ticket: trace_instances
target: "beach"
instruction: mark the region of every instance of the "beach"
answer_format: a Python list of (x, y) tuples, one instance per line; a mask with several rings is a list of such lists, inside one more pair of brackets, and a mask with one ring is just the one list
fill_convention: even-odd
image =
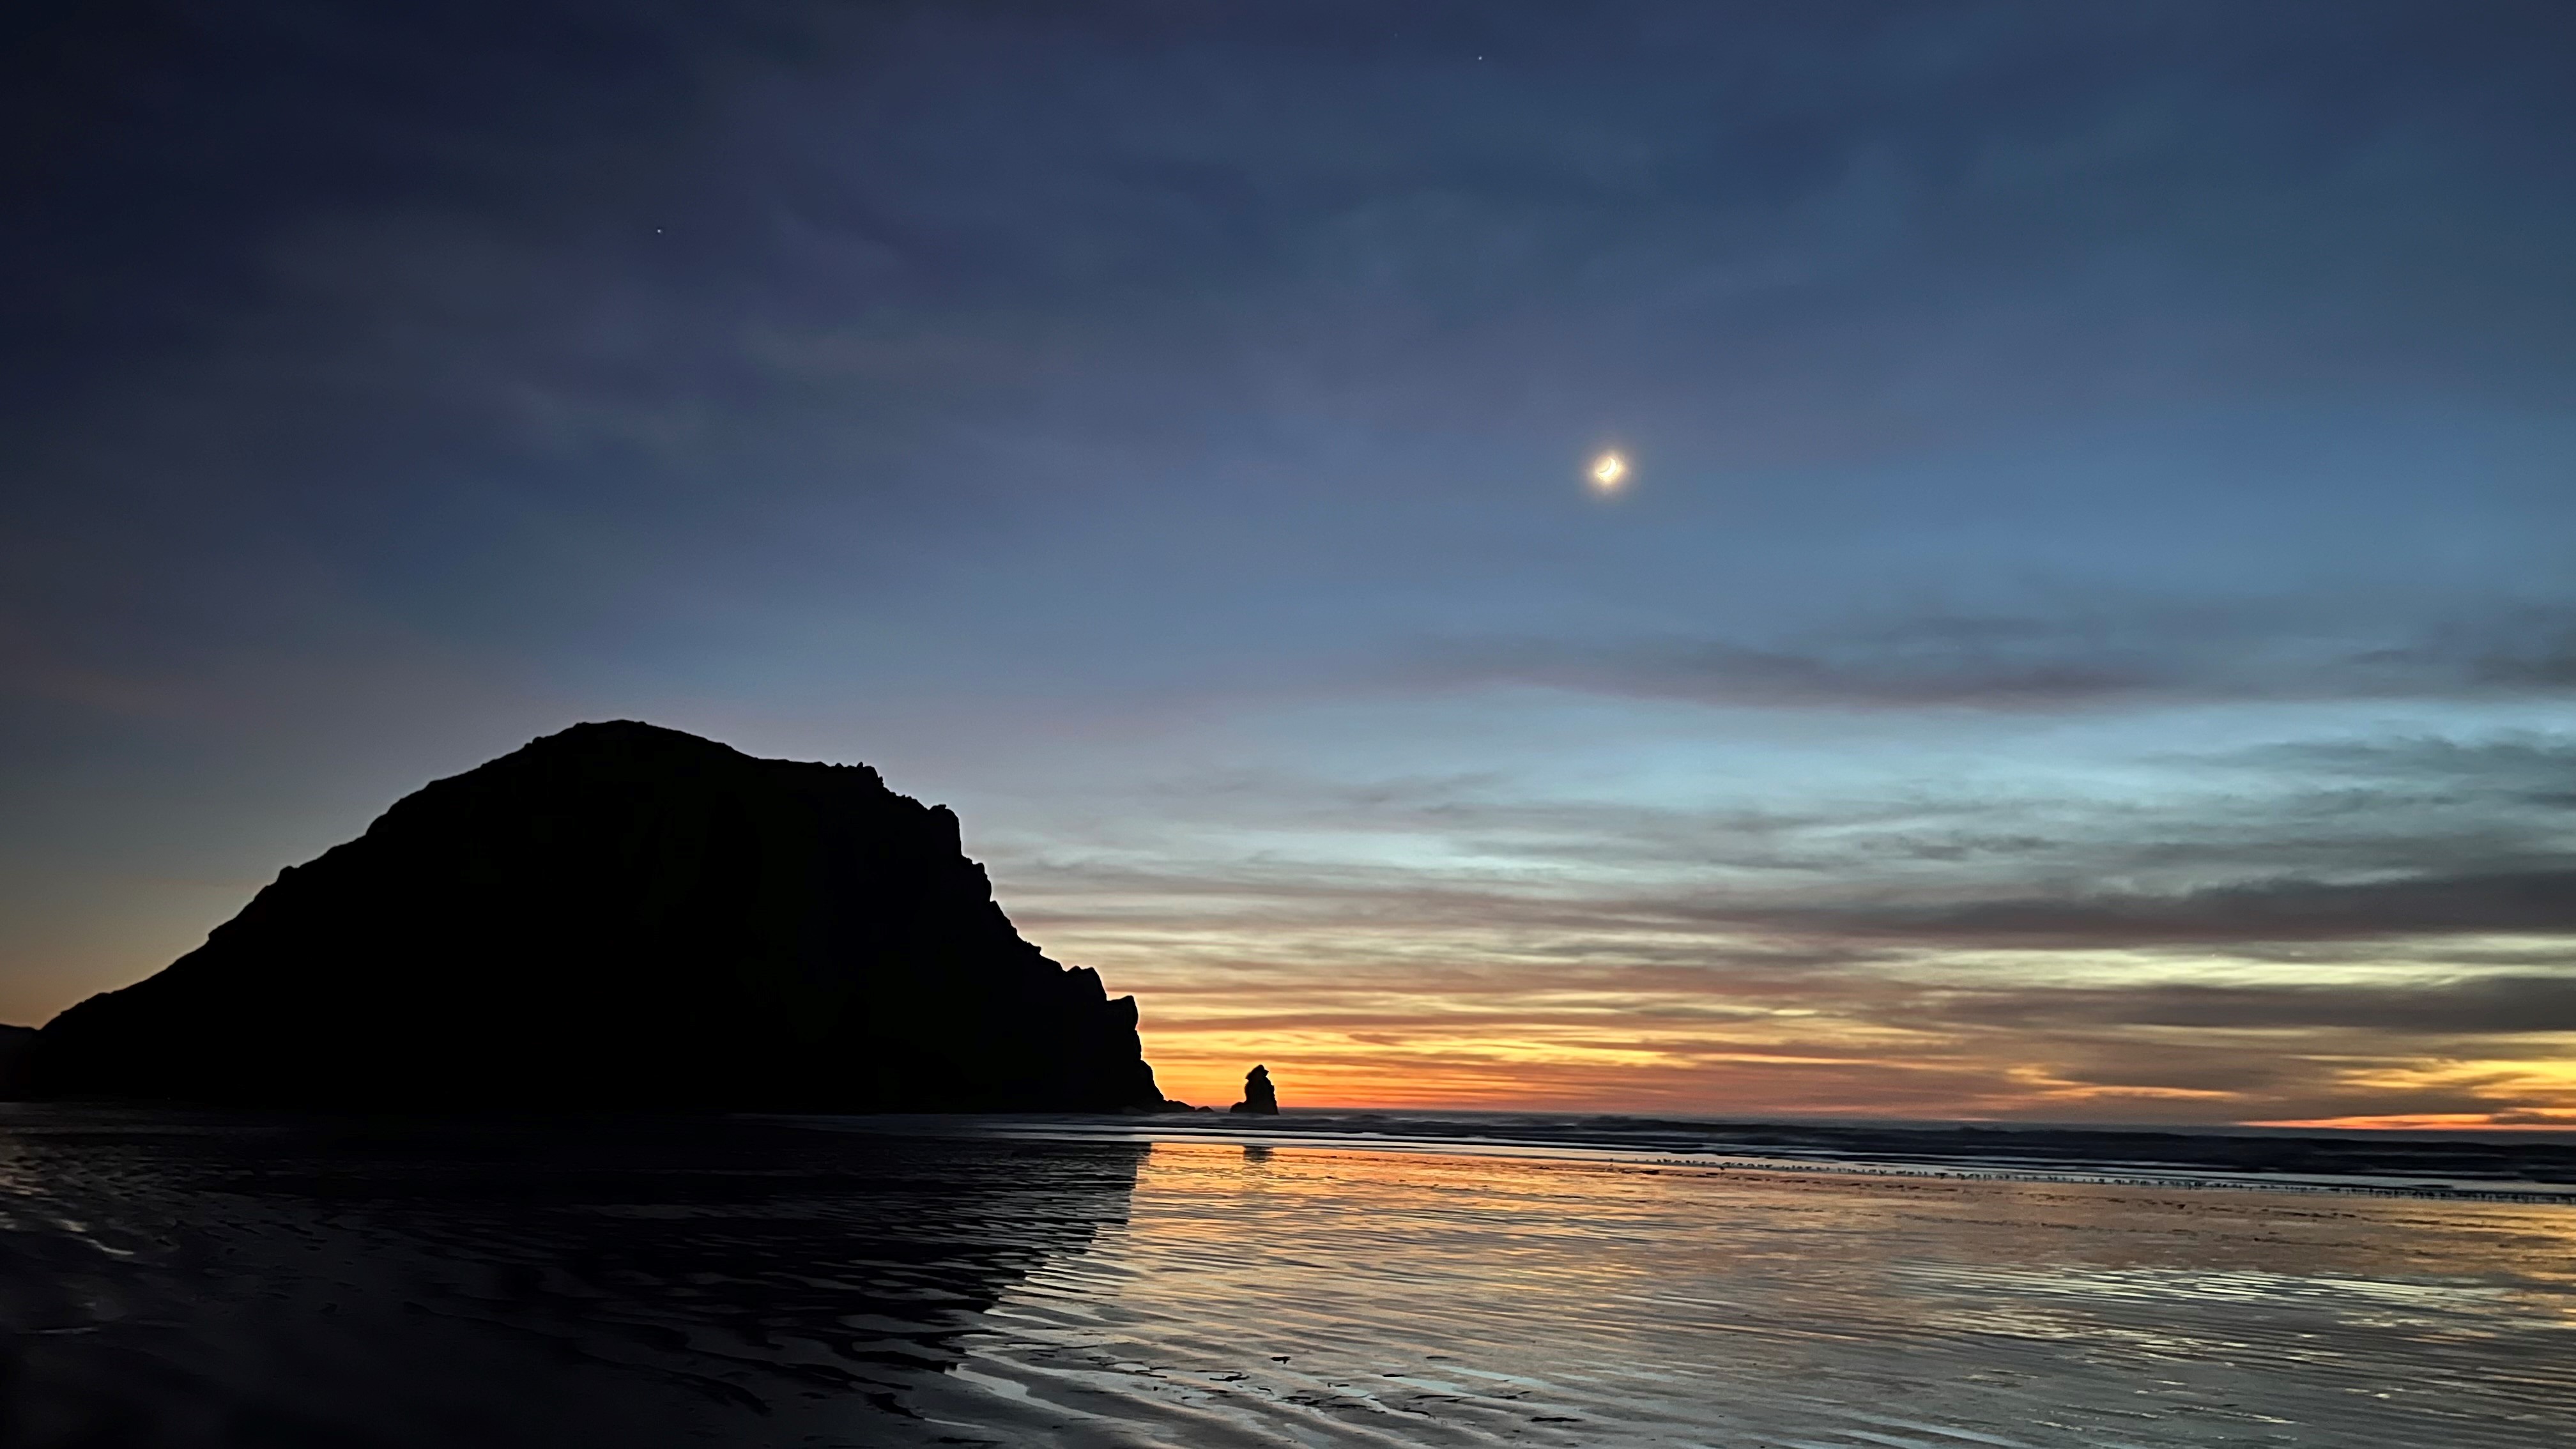
[(0, 1127), (0, 1427), (11, 1444), (698, 1444), (2047, 1446), (2526, 1445), (2576, 1440), (2576, 1209), (2550, 1202), (1878, 1172), (1861, 1163), (1823, 1172), (1461, 1144), (1291, 1140), (1142, 1122), (560, 1119), (385, 1122), (20, 1107)]

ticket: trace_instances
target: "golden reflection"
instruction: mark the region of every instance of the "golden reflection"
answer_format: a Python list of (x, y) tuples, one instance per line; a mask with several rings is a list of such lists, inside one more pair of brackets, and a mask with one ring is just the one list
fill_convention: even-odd
[[(1668, 1444), (1878, 1440), (1896, 1402), (1918, 1436), (1985, 1441), (2040, 1414), (2139, 1443), (2294, 1437), (2349, 1444), (2485, 1441), (2555, 1442), (2576, 1424), (2576, 1374), (2545, 1348), (2576, 1325), (2566, 1209), (2263, 1192), (1741, 1170), (1454, 1151), (1389, 1151), (1331, 1142), (1276, 1143), (1257, 1172), (1244, 1145), (1196, 1138), (1156, 1143), (1140, 1169), (1125, 1224), (1083, 1254), (1035, 1270), (973, 1340), (972, 1372), (1042, 1404), (1067, 1402), (1167, 1429), (1138, 1440), (1205, 1443), (1209, 1425), (1232, 1425), (1246, 1441), (1379, 1445), (1405, 1425), (1445, 1425), (1457, 1442), (1580, 1443), (1602, 1449)], [(2353, 1385), (2403, 1385), (2405, 1394), (2356, 1396)]]
[[(1705, 1167), (1487, 1152), (1373, 1150), (1336, 1143), (1267, 1145), (1158, 1141), (1138, 1175), (1129, 1251), (1172, 1267), (1227, 1263), (1247, 1281), (1264, 1281), (1266, 1255), (1357, 1266), (1419, 1286), (1468, 1271), (1457, 1292), (1543, 1293), (1617, 1321), (1624, 1296), (1661, 1296), (1690, 1276), (1735, 1275), (1756, 1260), (1783, 1264), (1777, 1289), (1791, 1298), (1866, 1279), (1874, 1313), (1888, 1311), (1887, 1279), (1953, 1281), (1968, 1308), (1998, 1292), (2047, 1298), (2242, 1298), (2289, 1291), (2312, 1279), (2365, 1298), (2423, 1297), (2423, 1284), (2515, 1280), (2576, 1283), (2567, 1255), (2576, 1221), (2564, 1208), (2233, 1190)], [(2576, 1327), (2576, 1297), (2551, 1297), (2527, 1308)], [(1324, 1238), (1352, 1240), (1343, 1252), (1323, 1252)], [(1370, 1290), (1354, 1278), (1354, 1303)]]

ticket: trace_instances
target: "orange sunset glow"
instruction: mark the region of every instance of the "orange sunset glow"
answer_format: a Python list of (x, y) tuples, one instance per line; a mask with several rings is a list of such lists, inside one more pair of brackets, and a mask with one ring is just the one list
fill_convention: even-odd
[[(1264, 1062), (1290, 1105), (1775, 1116), (2532, 1129), (2576, 1127), (2576, 1064), (2556, 1023), (2470, 1033), (2405, 1018), (2406, 1002), (2457, 988), (2454, 968), (2405, 960), (2356, 965), (2347, 994), (2393, 1005), (2337, 1024), (2262, 1019), (2306, 1010), (2311, 986), (2257, 958), (2213, 962), (2206, 953), (2028, 951), (2015, 961), (1918, 947), (1833, 967), (1781, 963), (1785, 944), (1724, 930), (1689, 937), (1685, 946), (1727, 966), (1726, 987), (1712, 991), (1701, 968), (1652, 959), (1676, 949), (1665, 928), (1590, 932), (1582, 960), (1557, 960), (1564, 931), (1537, 902), (1497, 898), (1471, 923), (1422, 907), (1354, 920), (1283, 881), (1272, 898), (1239, 882), (1219, 901), (1153, 897), (1154, 920), (1139, 900), (1054, 894), (1036, 871), (1016, 883), (1023, 927), (1055, 953), (1099, 967), (1116, 990), (1138, 994), (1147, 1053), (1167, 1094), (1220, 1108), (1238, 1098), (1245, 1068)], [(2506, 956), (2551, 945), (2497, 939), (2481, 949)], [(2038, 972), (2048, 986), (2016, 986)]]

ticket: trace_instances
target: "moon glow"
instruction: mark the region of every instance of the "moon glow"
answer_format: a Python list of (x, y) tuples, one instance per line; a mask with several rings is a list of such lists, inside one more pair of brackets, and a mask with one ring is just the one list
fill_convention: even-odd
[(1615, 451), (1602, 453), (1589, 470), (1589, 475), (1596, 489), (1603, 492), (1616, 491), (1629, 472), (1629, 465), (1622, 455)]

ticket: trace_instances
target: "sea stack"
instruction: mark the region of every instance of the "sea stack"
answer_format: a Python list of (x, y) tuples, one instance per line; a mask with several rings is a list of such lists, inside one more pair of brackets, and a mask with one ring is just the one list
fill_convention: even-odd
[(1245, 1099), (1230, 1108), (1231, 1113), (1254, 1115), (1276, 1115), (1280, 1112), (1275, 1091), (1264, 1065), (1256, 1065), (1247, 1075), (1245, 1082)]
[(836, 1111), (1113, 1111), (1162, 1105), (1137, 1036), (1134, 998), (1108, 999), (1095, 972), (1056, 964), (1014, 931), (979, 865), (962, 855), (956, 816), (889, 790), (872, 768), (762, 760), (678, 731), (619, 721), (577, 726), (402, 799), (356, 839), (284, 873), (202, 946), (142, 983), (85, 1000), (48, 1024), (22, 1054), (20, 1081), (36, 1097), (310, 1106), (557, 1106)]

